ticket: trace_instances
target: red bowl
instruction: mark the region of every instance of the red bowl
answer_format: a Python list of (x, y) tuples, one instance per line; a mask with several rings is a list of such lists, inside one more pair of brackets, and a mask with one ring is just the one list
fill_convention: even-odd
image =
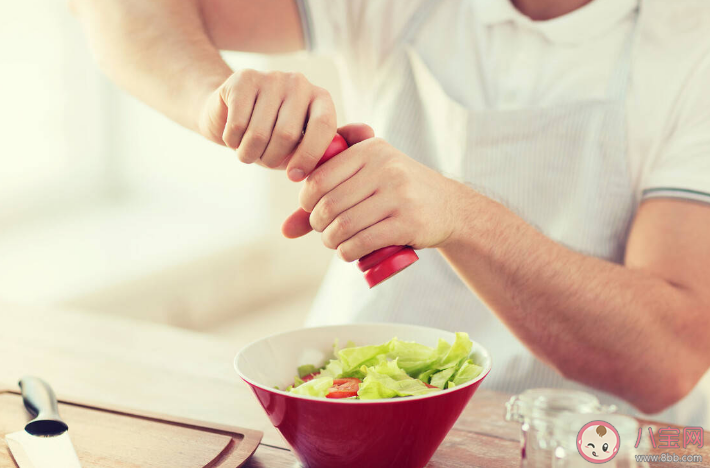
[(491, 368), (490, 356), (482, 346), (474, 342), (471, 358), (484, 369), (474, 381), (441, 392), (423, 396), (370, 401), (322, 399), (291, 394), (274, 388), (284, 388), (292, 383), (298, 366), (306, 364), (321, 365), (331, 358), (334, 340), (339, 339), (341, 346), (351, 339), (358, 346), (384, 343), (394, 337), (435, 347), (439, 337), (453, 343), (454, 334), (443, 330), (405, 324), (352, 324), (348, 325), (306, 328), (275, 335), (254, 342), (242, 349), (235, 358), (235, 366), (239, 375), (251, 388), (270, 419), (306, 468), (420, 468), (426, 465)]

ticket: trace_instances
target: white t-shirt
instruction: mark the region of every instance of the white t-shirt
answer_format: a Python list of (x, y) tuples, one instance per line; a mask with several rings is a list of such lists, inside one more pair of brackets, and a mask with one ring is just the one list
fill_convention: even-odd
[[(427, 0), (298, 0), (310, 49), (334, 56), (341, 66), (347, 114), (343, 120), (371, 123), (377, 133), (402, 146), (402, 150), (447, 174), (464, 175), (455, 156), (490, 158), (491, 147), (478, 154), (457, 151), (454, 127), (466, 118), (465, 132), (474, 133), (485, 125), (476, 125), (475, 118), (503, 114), (529, 115), (531, 120), (551, 109), (574, 109), (570, 121), (591, 103), (609, 102), (611, 85), (624, 84), (626, 136), (612, 135), (626, 150), (594, 150), (608, 145), (614, 126), (603, 135), (588, 132), (574, 144), (590, 145), (583, 157), (628, 157), (628, 171), (617, 158), (604, 174), (630, 176), (632, 186), (624, 185), (627, 200), (616, 199), (616, 193), (605, 192), (604, 208), (621, 203), (617, 215), (629, 220), (643, 197), (666, 196), (710, 202), (710, 40), (710, 3), (706, 0), (641, 0), (640, 15), (636, 15), (639, 0), (595, 0), (570, 14), (550, 21), (534, 22), (517, 11), (508, 0), (438, 0), (409, 44), (417, 60), (403, 61), (401, 45), (413, 17)], [(368, 291), (358, 269), (335, 259), (307, 320), (310, 325), (356, 321), (414, 322), (418, 324), (468, 332), (490, 349), (499, 372), (484, 383), (499, 390), (513, 393), (532, 386), (590, 390), (580, 384), (562, 379), (554, 370), (533, 356), (461, 281), (434, 249), (423, 249), (420, 264)], [(700, 424), (710, 420), (710, 396), (697, 386), (684, 400), (657, 417), (680, 424)], [(552, 232), (570, 223), (569, 213), (585, 213), (581, 222), (596, 223), (584, 206), (585, 196), (572, 201), (563, 190), (565, 219), (554, 218), (553, 226), (542, 226)], [(582, 252), (586, 246), (599, 248), (603, 258), (621, 262), (623, 257), (609, 248), (625, 242), (613, 239), (578, 244)], [(578, 180), (588, 187), (604, 187), (593, 171), (561, 172), (565, 186), (570, 175), (597, 179)], [(545, 149), (554, 148), (560, 138), (546, 128), (540, 130)], [(630, 81), (619, 79), (620, 63), (631, 64)], [(536, 179), (535, 170), (546, 170), (544, 164), (527, 172), (516, 172), (514, 177)], [(627, 404), (609, 395), (601, 399), (617, 403), (624, 412), (633, 411)], [(514, 123), (526, 131), (539, 128), (518, 120)], [(415, 75), (416, 89), (411, 86), (409, 74)], [(633, 38), (629, 62), (628, 39)], [(494, 124), (506, 130), (504, 120)], [(588, 230), (572, 229), (586, 236)], [(518, 212), (524, 219), (531, 213)], [(562, 146), (562, 152), (576, 149)]]
[[(605, 96), (607, 84), (633, 22), (637, 0), (595, 0), (568, 15), (546, 21), (533, 21), (519, 12), (508, 0), (443, 0), (433, 11), (427, 27), (417, 39), (418, 51), (450, 97), (469, 109), (545, 107)], [(710, 32), (710, 3), (706, 0), (642, 0), (636, 42), (633, 49), (633, 68), (627, 97), (628, 155), (632, 182), (638, 197), (665, 196), (710, 201)], [(367, 110), (372, 109), (371, 80), (411, 18), (425, 0), (299, 0), (308, 45), (314, 52), (334, 55), (342, 68), (348, 121), (372, 122)], [(494, 57), (494, 67), (482, 67), (481, 56)]]

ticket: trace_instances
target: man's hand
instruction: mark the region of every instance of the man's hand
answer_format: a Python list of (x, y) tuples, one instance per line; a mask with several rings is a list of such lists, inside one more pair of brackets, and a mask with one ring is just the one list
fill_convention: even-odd
[(336, 121), (335, 108), (330, 94), (324, 89), (313, 85), (301, 73), (265, 72), (246, 69), (235, 73), (207, 97), (199, 119), (199, 130), (207, 138), (236, 150), (240, 161), (250, 164), (255, 162), (270, 168), (287, 169), (288, 177), (294, 181), (303, 180), (315, 167), (336, 132)]
[(322, 240), (326, 247), (337, 250), (340, 257), (349, 263), (377, 249), (391, 245), (410, 245), (416, 248), (436, 247), (445, 243), (455, 229), (454, 205), (459, 184), (408, 157), (383, 140), (376, 138), (369, 127), (362, 125), (351, 125), (340, 129), (339, 133), (346, 139), (350, 147), (315, 170), (308, 178), (301, 191), (300, 198), (301, 207), (310, 214), (308, 221), (295, 213), (284, 222), (283, 231), (287, 237), (297, 237), (309, 231), (305, 221), (315, 230), (322, 233)]

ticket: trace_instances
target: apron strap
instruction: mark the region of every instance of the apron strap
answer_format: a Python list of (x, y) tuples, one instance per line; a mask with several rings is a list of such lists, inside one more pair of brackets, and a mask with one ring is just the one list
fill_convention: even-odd
[(440, 4), (442, 0), (424, 0), (418, 9), (414, 13), (402, 31), (399, 38), (395, 43), (400, 45), (411, 42), (415, 39), (416, 33), (419, 31), (433, 9)]
[(614, 100), (624, 100), (626, 96), (631, 79), (633, 60), (633, 50), (636, 42), (640, 12), (640, 3), (634, 11), (633, 25), (620, 52), (615, 69), (610, 78), (607, 88), (607, 96)]

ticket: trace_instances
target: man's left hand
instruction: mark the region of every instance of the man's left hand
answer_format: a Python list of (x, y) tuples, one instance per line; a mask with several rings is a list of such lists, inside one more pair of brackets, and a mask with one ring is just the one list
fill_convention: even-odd
[(469, 190), (465, 186), (445, 177), (401, 152), (382, 139), (375, 137), (371, 128), (361, 123), (340, 128), (339, 132), (346, 140), (350, 147), (312, 172), (305, 182), (300, 194), (300, 205), (309, 215), (308, 219), (295, 213), (285, 221), (282, 230), (286, 237), (298, 237), (313, 229), (322, 233), (322, 241), (327, 248), (336, 249), (342, 260), (352, 262), (377, 249), (391, 245), (409, 245), (417, 249), (442, 246), (451, 237), (457, 223), (456, 207), (462, 197), (457, 196), (461, 190)]

